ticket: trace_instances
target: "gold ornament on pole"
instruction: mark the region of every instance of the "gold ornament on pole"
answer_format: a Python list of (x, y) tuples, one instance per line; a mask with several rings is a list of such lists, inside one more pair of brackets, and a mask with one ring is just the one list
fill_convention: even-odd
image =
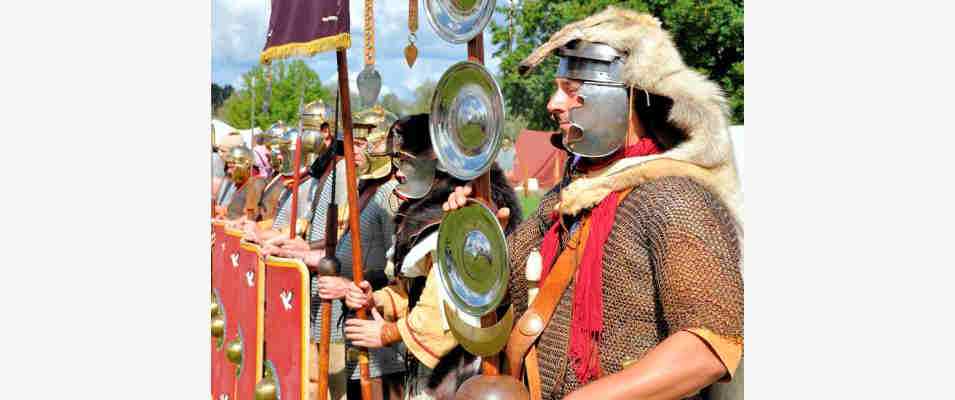
[(416, 60), (418, 54), (418, 50), (415, 45), (416, 37), (416, 32), (418, 28), (418, 0), (409, 0), (409, 20), (408, 18), (409, 35), (408, 39), (409, 43), (404, 50), (404, 54), (409, 67), (412, 68)]
[(374, 0), (365, 0), (364, 14), (364, 25), (365, 33), (364, 37), (365, 63), (364, 69), (360, 72), (356, 80), (361, 101), (365, 107), (371, 107), (377, 100), (382, 84), (382, 79), (380, 74), (375, 67), (374, 11)]

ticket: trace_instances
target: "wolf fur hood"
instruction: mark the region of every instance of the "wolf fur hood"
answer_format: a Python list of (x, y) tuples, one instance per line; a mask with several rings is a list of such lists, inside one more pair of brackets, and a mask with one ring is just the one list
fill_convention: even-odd
[(719, 86), (685, 65), (670, 35), (662, 29), (660, 20), (651, 15), (610, 6), (602, 12), (568, 25), (559, 31), (520, 63), (519, 72), (524, 75), (557, 49), (569, 42), (577, 39), (606, 44), (626, 54), (623, 75), (624, 82), (636, 92), (641, 91), (673, 100), (666, 120), (684, 133), (685, 141), (660, 154), (622, 159), (596, 174), (576, 179), (562, 190), (558, 211), (572, 215), (597, 204), (610, 193), (640, 184), (646, 181), (666, 176), (686, 176), (704, 185), (720, 197), (733, 214), (741, 234), (742, 200), (727, 123), (728, 109), (726, 100)]

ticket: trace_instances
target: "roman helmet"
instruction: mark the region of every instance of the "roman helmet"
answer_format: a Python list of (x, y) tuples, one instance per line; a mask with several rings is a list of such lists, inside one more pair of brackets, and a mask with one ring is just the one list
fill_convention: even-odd
[(573, 40), (558, 48), (559, 64), (556, 77), (577, 80), (583, 82), (577, 92), (582, 105), (569, 110), (571, 129), (562, 139), (562, 145), (571, 152), (577, 155), (587, 157), (602, 157), (614, 153), (623, 145), (626, 139), (629, 113), (628, 90), (621, 76), (623, 68), (625, 54), (605, 44), (580, 40)]
[(302, 128), (307, 136), (313, 136), (317, 138), (316, 142), (310, 146), (315, 149), (315, 154), (321, 154), (326, 150), (321, 131), (321, 126), (326, 123), (332, 124), (334, 111), (320, 100), (317, 100), (305, 105), (302, 115)]
[(366, 148), (365, 155), (368, 161), (365, 171), (358, 171), (360, 179), (377, 179), (387, 176), (392, 170), (391, 152), (389, 148), (388, 129), (397, 119), (395, 115), (387, 111), (380, 104), (358, 112), (353, 115), (353, 130), (354, 138), (364, 138), (368, 144)]
[(253, 163), (253, 155), (250, 149), (244, 146), (235, 146), (230, 149), (225, 158), (225, 161), (227, 165), (232, 167), (230, 178), (235, 183), (239, 184), (243, 183), (251, 176)]
[(519, 63), (518, 72), (524, 76), (554, 52), (560, 59), (557, 75), (584, 81), (580, 93), (583, 97), (583, 106), (569, 111), (575, 133), (560, 139), (562, 147), (580, 156), (598, 157), (624, 145), (627, 130), (626, 119), (630, 112), (637, 112), (643, 125), (662, 142), (669, 141), (659, 154), (629, 157), (614, 162), (603, 176), (576, 180), (561, 191), (560, 213), (571, 214), (592, 206), (609, 192), (618, 191), (634, 182), (662, 176), (685, 176), (702, 184), (715, 192), (741, 225), (742, 198), (728, 128), (728, 103), (718, 84), (686, 65), (671, 35), (662, 28), (662, 22), (652, 15), (609, 5), (605, 10), (561, 28)]
[(324, 104), (322, 100), (316, 100), (305, 105), (302, 117), (303, 130), (309, 130), (320, 131), (321, 125), (326, 122), (331, 123), (333, 119), (332, 115), (334, 111)]
[(393, 162), (395, 166), (402, 174), (404, 178), (395, 189), (397, 193), (404, 197), (411, 199), (421, 198), (429, 193), (435, 181), (436, 171), (444, 171), (432, 147), (431, 137), (428, 131), (429, 127), (429, 114), (418, 114), (405, 117), (394, 124), (390, 130), (389, 135)]
[[(299, 133), (298, 129), (289, 129), (282, 132), (280, 137), (273, 139), (272, 144), (272, 160), (280, 174), (288, 176), (293, 175), (294, 165), (294, 161), (296, 146)], [(301, 144), (302, 144), (300, 168), (307, 168), (317, 157), (323, 149), (323, 143), (319, 132), (310, 130), (301, 135)]]
[(282, 167), (281, 164), (281, 158), (277, 156), (276, 141), (281, 138), (284, 132), (288, 130), (288, 126), (282, 121), (279, 121), (274, 124), (265, 132), (261, 134), (265, 138), (265, 142), (267, 143), (271, 153), (271, 157), (268, 159), (273, 170), (280, 171)]

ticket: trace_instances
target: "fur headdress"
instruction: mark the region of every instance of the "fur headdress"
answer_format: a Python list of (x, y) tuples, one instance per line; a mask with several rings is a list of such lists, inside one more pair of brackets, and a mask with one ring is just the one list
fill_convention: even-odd
[(722, 91), (718, 85), (685, 65), (670, 35), (662, 29), (660, 20), (651, 15), (610, 6), (602, 12), (568, 25), (556, 33), (520, 63), (519, 72), (524, 75), (557, 49), (574, 40), (582, 40), (606, 44), (626, 54), (622, 77), (625, 83), (635, 90), (669, 98), (673, 102), (667, 117), (668, 122), (683, 132), (686, 140), (661, 154), (621, 159), (598, 175), (579, 178), (563, 189), (558, 210), (566, 214), (573, 214), (598, 203), (609, 193), (631, 187), (646, 181), (666, 176), (686, 176), (704, 185), (717, 194), (730, 210), (741, 228), (742, 201), (727, 123), (728, 107)]

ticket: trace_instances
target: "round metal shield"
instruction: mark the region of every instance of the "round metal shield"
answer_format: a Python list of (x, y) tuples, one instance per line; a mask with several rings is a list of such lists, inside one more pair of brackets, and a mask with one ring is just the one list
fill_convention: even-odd
[(505, 236), (494, 214), (482, 204), (470, 199), (466, 206), (450, 212), (443, 218), (438, 232), (437, 257), (442, 282), (451, 300), (458, 309), (472, 316), (480, 317), (492, 311), (499, 305), (505, 294), (509, 277), (509, 264)]
[(467, 42), (477, 35), (482, 33), (494, 13), (495, 1), (491, 0), (424, 0), (425, 8), (428, 21), (439, 36), (450, 43), (459, 44)]
[(464, 61), (453, 65), (445, 72), (437, 84), (432, 101), (429, 130), (434, 149), (443, 169), (452, 175), (463, 180), (471, 180), (481, 175), (489, 169), (496, 158), (502, 139), (504, 116), (502, 95), (496, 82), (482, 65), (468, 61)]

